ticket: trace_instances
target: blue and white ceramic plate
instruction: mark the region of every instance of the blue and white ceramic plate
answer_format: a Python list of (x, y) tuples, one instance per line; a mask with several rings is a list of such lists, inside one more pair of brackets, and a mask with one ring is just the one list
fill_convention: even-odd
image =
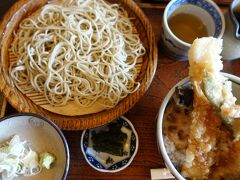
[(134, 127), (128, 119), (122, 116), (115, 121), (119, 124), (122, 125), (121, 131), (127, 134), (127, 140), (125, 144), (123, 149), (124, 151), (123, 156), (118, 156), (102, 152), (97, 152), (93, 149), (92, 134), (96, 133), (103, 130), (107, 130), (108, 126), (106, 125), (96, 128), (83, 131), (81, 139), (81, 148), (85, 158), (89, 165), (95, 169), (102, 172), (117, 172), (122, 170), (129, 166), (135, 156), (137, 152), (139, 143), (138, 138), (137, 132), (135, 131)]

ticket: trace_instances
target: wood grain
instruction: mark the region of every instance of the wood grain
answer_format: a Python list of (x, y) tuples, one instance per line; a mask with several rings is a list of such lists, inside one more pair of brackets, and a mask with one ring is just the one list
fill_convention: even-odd
[[(159, 48), (158, 64), (155, 75), (150, 87), (143, 97), (136, 103), (134, 107), (125, 114), (126, 117), (131, 120), (139, 136), (139, 149), (137, 154), (130, 166), (126, 169), (117, 173), (102, 173), (95, 170), (88, 165), (84, 158), (80, 148), (80, 140), (82, 131), (63, 131), (69, 145), (71, 158), (68, 180), (91, 180), (95, 179), (100, 180), (150, 180), (150, 169), (155, 168), (163, 168), (165, 165), (161, 155), (158, 150), (156, 136), (156, 119), (161, 102), (169, 90), (180, 80), (188, 75), (188, 61), (182, 61), (172, 60), (165, 56), (160, 47)], [(144, 11), (152, 25), (156, 40), (158, 43), (161, 28), (163, 8), (153, 8), (155, 9), (144, 8)], [(240, 59), (233, 61), (224, 61), (224, 71), (235, 75), (240, 76)], [(6, 114), (10, 114), (16, 112), (8, 105)], [(227, 11), (227, 7), (225, 5), (222, 11)], [(220, 3), (226, 1), (221, 1)]]
[[(166, 5), (169, 1), (170, 3), (170, 0), (135, 0), (141, 8), (161, 8), (161, 7)], [(233, 0), (212, 0), (219, 5), (224, 6), (228, 6), (232, 1)]]

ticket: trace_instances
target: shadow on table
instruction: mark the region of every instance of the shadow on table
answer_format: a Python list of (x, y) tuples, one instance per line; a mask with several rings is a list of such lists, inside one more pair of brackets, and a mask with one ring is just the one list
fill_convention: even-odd
[(0, 0), (0, 19), (2, 19), (4, 14), (5, 14), (8, 9), (14, 4), (14, 2), (18, 1), (16, 0)]

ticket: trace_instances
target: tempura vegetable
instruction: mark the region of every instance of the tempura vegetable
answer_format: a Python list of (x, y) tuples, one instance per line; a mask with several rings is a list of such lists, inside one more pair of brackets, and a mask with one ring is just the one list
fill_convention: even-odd
[(194, 90), (194, 96), (192, 118), (188, 140), (188, 146), (186, 150), (185, 159), (182, 168), (182, 174), (189, 179), (207, 179), (234, 178), (239, 177), (240, 171), (240, 158), (234, 158), (238, 152), (240, 154), (240, 144), (239, 140), (240, 134), (240, 121), (236, 118), (240, 118), (240, 106), (236, 104), (236, 97), (233, 96), (232, 91), (232, 82), (229, 80), (220, 72), (223, 68), (220, 54), (222, 49), (222, 40), (211, 37), (206, 38), (202, 38), (194, 40), (189, 52), (189, 62), (190, 66), (189, 73)]
[[(189, 54), (189, 62), (190, 66), (189, 73), (193, 87), (194, 91), (194, 96), (192, 116), (192, 121), (191, 123), (188, 141), (188, 146), (186, 150), (185, 159), (182, 168), (182, 174), (186, 177), (194, 179), (205, 179), (209, 176), (210, 168), (215, 162), (216, 156), (217, 155), (215, 149), (218, 136), (219, 132), (219, 127), (221, 124), (221, 118), (217, 114), (215, 107), (207, 97), (204, 90), (204, 84), (206, 76), (210, 73), (219, 72), (223, 67), (219, 54), (221, 51), (221, 41), (213, 38), (201, 38), (194, 41), (190, 49)], [(210, 92), (211, 97), (213, 96)]]
[(201, 83), (201, 88), (203, 92), (211, 103), (217, 107), (225, 123), (226, 123), (231, 127), (234, 132), (234, 135), (237, 140), (240, 136), (240, 132), (237, 127), (234, 127), (236, 123), (236, 118), (240, 118), (240, 106), (236, 104), (236, 97), (233, 96), (232, 91), (232, 82), (225, 77), (219, 72), (224, 68), (222, 63), (220, 54), (222, 49), (222, 39), (216, 39), (211, 37), (209, 38), (203, 38), (195, 40), (189, 52), (189, 59), (190, 67), (189, 74), (192, 78), (192, 80), (197, 80)]

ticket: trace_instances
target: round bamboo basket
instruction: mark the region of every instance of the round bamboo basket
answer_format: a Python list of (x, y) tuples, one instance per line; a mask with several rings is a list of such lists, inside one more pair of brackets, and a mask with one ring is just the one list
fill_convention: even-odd
[(111, 3), (117, 3), (124, 7), (124, 9), (128, 11), (129, 16), (134, 18), (132, 21), (135, 26), (146, 49), (146, 53), (143, 58), (143, 62), (137, 80), (141, 85), (139, 89), (122, 100), (113, 108), (92, 114), (77, 116), (67, 116), (54, 113), (47, 110), (37, 105), (15, 87), (13, 82), (9, 74), (9, 55), (8, 50), (13, 39), (13, 33), (18, 27), (21, 20), (28, 16), (42, 6), (47, 3), (47, 0), (19, 0), (7, 11), (0, 25), (0, 40), (1, 44), (0, 57), (0, 89), (4, 94), (9, 103), (20, 112), (29, 112), (39, 114), (53, 121), (61, 128), (65, 130), (79, 130), (93, 128), (107, 123), (117, 118), (125, 113), (136, 104), (136, 103), (144, 94), (150, 85), (156, 70), (157, 62), (157, 49), (152, 28), (148, 20), (140, 8), (131, 0), (107, 0)]

